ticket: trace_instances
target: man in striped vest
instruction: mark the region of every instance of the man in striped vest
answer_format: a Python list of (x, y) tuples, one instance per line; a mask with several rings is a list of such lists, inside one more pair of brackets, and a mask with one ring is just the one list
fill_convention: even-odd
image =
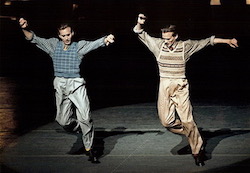
[[(86, 151), (89, 156), (89, 160), (93, 163), (99, 162), (93, 153), (92, 149), (94, 134), (93, 122), (90, 115), (89, 99), (88, 98), (84, 78), (81, 77), (80, 72), (80, 65), (83, 58), (87, 53), (100, 47), (106, 46), (114, 42), (114, 37), (112, 34), (98, 39), (94, 41), (88, 41), (82, 40), (77, 42), (73, 42), (72, 39), (74, 35), (74, 32), (72, 28), (69, 24), (61, 24), (58, 28), (58, 38), (51, 38), (47, 39), (39, 37), (32, 31), (28, 30), (28, 21), (22, 18), (19, 21), (19, 22), (25, 37), (39, 48), (48, 54), (52, 58), (54, 69), (54, 87), (55, 91), (57, 112), (56, 116), (56, 120), (65, 130), (70, 131), (81, 131), (82, 135), (83, 143)], [(74, 118), (74, 111), (76, 116)]]
[(185, 73), (186, 62), (188, 61), (191, 55), (207, 46), (219, 43), (225, 43), (234, 48), (238, 47), (236, 39), (223, 39), (212, 36), (206, 39), (198, 40), (177, 41), (178, 35), (175, 25), (169, 25), (162, 29), (162, 38), (151, 37), (147, 32), (145, 32), (143, 27), (147, 17), (143, 14), (138, 15), (137, 23), (133, 30), (137, 33), (139, 38), (148, 48), (154, 55), (158, 64), (159, 70), (160, 81), (158, 97), (158, 112), (160, 120), (163, 126), (173, 133), (182, 134), (186, 136), (190, 145), (196, 166), (204, 166), (204, 142), (193, 119), (192, 108), (189, 97), (189, 85)]

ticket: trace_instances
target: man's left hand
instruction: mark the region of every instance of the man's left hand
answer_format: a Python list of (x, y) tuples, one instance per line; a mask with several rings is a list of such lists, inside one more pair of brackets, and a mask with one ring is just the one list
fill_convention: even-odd
[(232, 47), (234, 48), (238, 47), (238, 44), (236, 39), (234, 38), (230, 40), (228, 44)]
[(107, 47), (110, 43), (114, 43), (114, 39), (115, 39), (114, 35), (111, 34), (107, 36), (104, 41)]

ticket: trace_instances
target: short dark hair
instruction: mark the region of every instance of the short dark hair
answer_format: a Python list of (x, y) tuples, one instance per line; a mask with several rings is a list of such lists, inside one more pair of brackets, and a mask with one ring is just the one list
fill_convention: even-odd
[(177, 33), (176, 25), (175, 25), (169, 24), (171, 25), (168, 25), (162, 28), (161, 31), (164, 32), (173, 32), (173, 36), (175, 36), (179, 33)]

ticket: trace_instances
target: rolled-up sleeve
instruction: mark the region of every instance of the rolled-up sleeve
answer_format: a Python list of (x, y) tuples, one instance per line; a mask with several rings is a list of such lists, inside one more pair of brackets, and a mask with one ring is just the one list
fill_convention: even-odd
[(215, 36), (211, 36), (210, 39), (210, 43), (213, 47), (214, 46), (214, 42)]
[(137, 34), (141, 34), (144, 30), (143, 29), (137, 30), (135, 26), (133, 29), (133, 31)]

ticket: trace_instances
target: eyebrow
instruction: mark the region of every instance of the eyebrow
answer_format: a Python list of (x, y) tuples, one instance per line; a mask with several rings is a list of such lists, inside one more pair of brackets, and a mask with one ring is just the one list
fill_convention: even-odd
[(63, 37), (71, 35), (69, 34), (64, 34), (66, 35), (60, 35)]

